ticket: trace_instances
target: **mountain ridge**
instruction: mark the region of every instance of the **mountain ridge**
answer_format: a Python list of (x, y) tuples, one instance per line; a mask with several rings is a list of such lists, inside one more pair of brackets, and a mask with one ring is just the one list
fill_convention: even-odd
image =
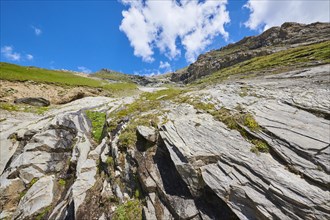
[(307, 25), (296, 23), (288, 22), (279, 27), (273, 27), (256, 36), (246, 37), (236, 43), (225, 46), (217, 50), (213, 50), (204, 54), (201, 54), (194, 63), (190, 64), (186, 70), (179, 73), (173, 72), (171, 79), (172, 81), (179, 82), (189, 83), (220, 70), (251, 59), (256, 57), (268, 55), (291, 48), (305, 45), (318, 43), (330, 40), (329, 34), (330, 30), (330, 23), (322, 23), (318, 22)]

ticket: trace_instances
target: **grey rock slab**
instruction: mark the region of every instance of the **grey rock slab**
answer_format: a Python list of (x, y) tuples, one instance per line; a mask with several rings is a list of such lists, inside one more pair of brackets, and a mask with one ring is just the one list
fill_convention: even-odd
[[(28, 113), (9, 112), (1, 110), (0, 111), (1, 116), (6, 118), (6, 120), (0, 123), (0, 175), (4, 170), (5, 166), (16, 150), (18, 146), (18, 142), (16, 142), (8, 138), (12, 134), (16, 132), (17, 134), (22, 129), (21, 133), (25, 133), (28, 129), (38, 128), (40, 123), (34, 123), (42, 117), (40, 116)], [(42, 123), (47, 123), (48, 119), (42, 121)], [(42, 125), (39, 126), (42, 127)]]
[[(205, 114), (196, 114), (194, 110), (189, 107), (182, 105), (170, 114), (170, 121), (161, 128), (160, 134), (169, 152), (172, 161), (181, 177), (186, 183), (191, 191), (198, 187), (192, 186), (198, 182), (192, 181), (193, 173), (189, 168), (201, 168), (203, 180), (236, 214), (240, 219), (254, 219), (273, 218), (284, 219), (293, 218), (300, 219), (307, 218), (328, 219), (330, 211), (326, 204), (330, 202), (329, 192), (322, 187), (314, 185), (297, 175), (289, 171), (287, 167), (281, 164), (269, 154), (262, 154), (258, 156), (250, 151), (251, 144), (247, 141), (236, 131), (227, 129), (225, 125), (214, 120), (212, 116)], [(294, 131), (302, 133), (306, 136), (312, 136), (312, 131), (317, 134), (313, 136), (325, 141), (328, 137), (324, 137), (324, 128), (317, 128), (318, 122), (323, 119), (302, 111), (286, 106), (282, 107), (280, 103), (269, 101), (263, 105), (257, 105), (268, 109), (263, 112), (265, 118), (276, 117), (272, 120), (262, 119), (266, 122), (259, 124), (268, 129), (266, 125), (282, 120), (279, 125), (288, 125)], [(319, 150), (327, 145), (318, 144), (308, 145), (289, 134), (278, 133), (283, 139), (287, 139), (296, 144), (305, 144), (299, 149), (307, 151), (312, 149)], [(254, 109), (248, 109), (256, 114), (256, 118), (259, 123), (258, 111)], [(196, 120), (201, 124), (196, 126)], [(279, 112), (274, 116), (273, 111)], [(308, 129), (304, 129), (307, 123)], [(293, 112), (297, 115), (292, 116)]]
[(255, 114), (255, 118), (259, 125), (268, 131), (260, 135), (267, 141), (281, 158), (287, 163), (294, 166), (294, 168), (314, 181), (318, 182), (325, 186), (330, 186), (330, 181), (329, 177), (330, 169), (329, 171), (330, 164), (329, 160), (330, 152), (330, 122), (322, 118), (316, 116), (308, 112), (301, 110), (280, 102), (272, 101), (265, 102), (261, 102), (250, 106), (247, 108)]
[(157, 136), (156, 129), (152, 128), (153, 127), (142, 126), (138, 126), (137, 128), (137, 132), (143, 137), (147, 140), (153, 143), (155, 143), (157, 139)]
[(16, 212), (15, 215), (15, 219), (24, 219), (34, 214), (36, 214), (40, 212), (45, 208), (52, 204), (54, 196), (54, 185), (55, 177), (53, 176), (45, 176), (37, 181), (27, 192), (22, 199), (21, 199)]
[(192, 194), (198, 195), (199, 190), (202, 186), (196, 169), (203, 165), (216, 162), (227, 149), (243, 149), (248, 153), (252, 145), (245, 141), (237, 131), (228, 129), (226, 127), (223, 123), (214, 120), (212, 116), (207, 114), (196, 114), (196, 111), (190, 106), (179, 106), (174, 113), (169, 115), (173, 122), (169, 121), (160, 128), (160, 135), (166, 146), (170, 154), (171, 159), (176, 167), (176, 169), (187, 184)]
[(41, 97), (27, 97), (25, 98), (19, 98), (14, 100), (14, 103), (20, 104), (21, 103), (30, 105), (35, 106), (49, 106), (50, 104), (49, 100), (47, 100)]
[(86, 194), (87, 190), (91, 188), (95, 183), (96, 181), (95, 177), (97, 170), (95, 161), (90, 159), (87, 159), (83, 165), (82, 163), (81, 169), (79, 173), (75, 182), (74, 183), (71, 188), (72, 196), (74, 203), (75, 213), (77, 213), (79, 206), (83, 203), (86, 196)]
[[(226, 202), (241, 219), (266, 218), (274, 218), (285, 219), (290, 217), (298, 219), (312, 219), (315, 217), (318, 219), (325, 219), (329, 218), (329, 207), (325, 204), (329, 203), (329, 192), (310, 184), (299, 176), (288, 171), (284, 166), (279, 164), (274, 160), (270, 158), (266, 159), (267, 155), (254, 158), (248, 161), (242, 162), (241, 156), (238, 152), (236, 156), (227, 154), (216, 164), (212, 164), (202, 167), (202, 175), (205, 182), (216, 194)], [(229, 165), (231, 169), (223, 169)], [(267, 159), (267, 163), (263, 162)]]
[(329, 137), (330, 121), (320, 118), (319, 118), (312, 114), (279, 102), (273, 101), (269, 101), (265, 102), (262, 102), (249, 106), (248, 109), (254, 112), (257, 122), (275, 135), (291, 143), (295, 143), (301, 149), (305, 151), (312, 151), (317, 152), (330, 144), (330, 135)]

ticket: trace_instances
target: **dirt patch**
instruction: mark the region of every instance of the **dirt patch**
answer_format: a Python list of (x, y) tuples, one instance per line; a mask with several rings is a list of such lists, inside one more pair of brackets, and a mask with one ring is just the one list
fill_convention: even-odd
[(65, 87), (52, 84), (38, 83), (33, 81), (19, 82), (15, 82), (3, 80), (0, 80), (0, 102), (4, 102), (13, 103), (15, 99), (19, 98), (34, 97), (41, 97), (50, 101), (51, 104), (64, 104), (84, 97), (91, 96), (109, 96), (109, 93), (101, 89), (96, 88), (80, 87)]

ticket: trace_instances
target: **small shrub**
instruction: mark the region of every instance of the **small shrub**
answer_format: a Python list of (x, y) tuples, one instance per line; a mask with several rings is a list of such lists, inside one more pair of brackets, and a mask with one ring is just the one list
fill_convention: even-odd
[(119, 206), (118, 207), (115, 212), (113, 216), (113, 219), (116, 220), (138, 220), (142, 219), (142, 206), (140, 201), (136, 199), (135, 200), (131, 200)]
[(45, 208), (35, 217), (35, 220), (39, 220), (44, 219), (45, 215), (51, 210), (51, 207), (49, 206)]
[(34, 185), (39, 179), (37, 178), (33, 178), (28, 185), (28, 188), (31, 188), (33, 184)]
[(251, 149), (252, 152), (256, 151), (264, 153), (268, 153), (269, 151), (269, 147), (266, 142), (263, 141), (258, 139), (255, 139), (251, 141), (254, 145), (253, 150)]
[(103, 129), (104, 123), (105, 123), (106, 115), (105, 113), (93, 111), (86, 111), (86, 114), (88, 118), (89, 118), (92, 123), (92, 136), (94, 140), (98, 143), (100, 143)]
[(134, 195), (137, 200), (140, 196), (140, 194), (141, 194), (139, 189), (136, 189)]
[(132, 119), (129, 123), (128, 125), (119, 136), (119, 147), (124, 148), (129, 148), (134, 147), (137, 140), (136, 131), (137, 126), (152, 126), (156, 127), (159, 121), (159, 120), (156, 114), (149, 114), (140, 116), (142, 115), (134, 116), (137, 118)]
[(114, 161), (112, 157), (110, 156), (108, 156), (106, 162), (107, 165), (112, 167), (114, 165)]
[(244, 115), (243, 118), (243, 124), (248, 127), (251, 131), (256, 131), (260, 130), (260, 126), (259, 125), (255, 120), (253, 116), (249, 113), (248, 113)]
[(66, 181), (63, 179), (59, 179), (58, 183), (59, 183), (60, 186), (65, 186), (66, 185)]

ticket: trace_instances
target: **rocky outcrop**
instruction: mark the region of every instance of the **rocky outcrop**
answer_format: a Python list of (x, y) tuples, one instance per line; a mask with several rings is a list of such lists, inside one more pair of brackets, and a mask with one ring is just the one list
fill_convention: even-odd
[(307, 25), (295, 23), (285, 23), (280, 27), (272, 27), (261, 34), (257, 36), (247, 37), (236, 43), (224, 47), (218, 50), (214, 50), (199, 56), (196, 62), (192, 63), (185, 71), (173, 73), (171, 79), (171, 81), (188, 83), (207, 75), (209, 75), (219, 70), (253, 58), (270, 54), (286, 49), (308, 44), (325, 41), (330, 39), (329, 36), (330, 27), (329, 23), (314, 23)]
[[(116, 114), (126, 108), (121, 104), (133, 102), (132, 98), (117, 100), (106, 98), (84, 98), (52, 111), (40, 118), (30, 118), (23, 127), (9, 127), (0, 141), (13, 149), (6, 153), (6, 158), (1, 158), (4, 170), (0, 178), (0, 194), (1, 218), (29, 219), (33, 218), (56, 219), (117, 219), (124, 208), (126, 214), (136, 209), (134, 213), (127, 216), (146, 219), (292, 219), (330, 219), (329, 198), (329, 158), (330, 152), (328, 98), (330, 81), (327, 77), (330, 66), (325, 65), (270, 76), (225, 83), (201, 90), (188, 92), (175, 102), (169, 101), (159, 102), (162, 108), (158, 113), (156, 109), (149, 110), (158, 115), (162, 113), (166, 120), (160, 120), (156, 129), (154, 122), (136, 126), (136, 142), (132, 148), (123, 147), (121, 143), (126, 128), (131, 129), (131, 123), (137, 123), (138, 119), (123, 115), (114, 128), (109, 129)], [(90, 108), (99, 111), (107, 112), (102, 141), (97, 145), (91, 137), (91, 124), (82, 110)], [(259, 147), (268, 148), (259, 151)]]
[(19, 104), (21, 103), (30, 105), (35, 106), (49, 106), (50, 104), (50, 102), (49, 101), (45, 99), (40, 97), (36, 98), (30, 97), (26, 97), (28, 98), (22, 98), (16, 99), (15, 98), (14, 103)]
[[(33, 122), (25, 127), (18, 126), (10, 128), (10, 131), (15, 131), (13, 138), (17, 148), (5, 154), (1, 154), (1, 159), (6, 165), (5, 169), (1, 176), (0, 185), (0, 196), (1, 218), (9, 218), (13, 216), (17, 219), (29, 219), (38, 216), (46, 217), (51, 215), (56, 219), (62, 219), (63, 216), (78, 214), (80, 205), (83, 203), (87, 191), (93, 186), (96, 181), (97, 162), (96, 162), (104, 149), (102, 146), (96, 147), (90, 135), (91, 129), (91, 125), (83, 111), (84, 108), (94, 108), (108, 103), (113, 100), (107, 98), (87, 98), (87, 99), (75, 102), (49, 113), (46, 117), (40, 118), (37, 123)], [(9, 147), (6, 141), (1, 138), (1, 147)], [(113, 106), (120, 103), (112, 102)], [(75, 207), (71, 212), (70, 206)]]

